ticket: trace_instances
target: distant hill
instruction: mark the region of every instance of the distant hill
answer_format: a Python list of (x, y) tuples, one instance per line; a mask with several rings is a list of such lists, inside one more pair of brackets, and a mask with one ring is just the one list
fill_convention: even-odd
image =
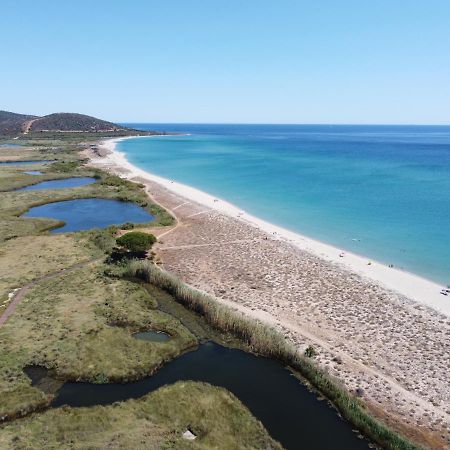
[(23, 126), (26, 122), (37, 118), (37, 116), (20, 114), (4, 111), (0, 111), (0, 134), (9, 135), (17, 134), (23, 131)]
[[(0, 111), (0, 135), (14, 135), (48, 131), (55, 132), (118, 132), (131, 133), (139, 131), (116, 124), (85, 115), (74, 113), (55, 113), (41, 117), (37, 116), (20, 114), (4, 111)], [(141, 134), (153, 134), (152, 132), (146, 133)]]
[(31, 125), (29, 131), (70, 131), (87, 132), (110, 131), (117, 131), (127, 129), (122, 126), (85, 115), (73, 113), (55, 113), (34, 120)]

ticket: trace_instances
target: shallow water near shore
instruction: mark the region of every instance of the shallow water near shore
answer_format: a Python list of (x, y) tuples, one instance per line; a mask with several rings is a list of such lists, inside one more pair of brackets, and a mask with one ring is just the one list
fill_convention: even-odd
[(450, 126), (376, 126), (238, 125), (132, 124), (138, 128), (191, 134), (182, 136), (168, 136), (128, 139), (117, 143), (118, 150), (123, 151), (130, 162), (147, 171), (197, 188), (231, 202), (251, 214), (273, 223), (338, 247), (415, 273), (440, 283), (448, 284), (450, 280), (450, 242), (447, 231), (450, 227)]
[[(351, 450), (367, 450), (369, 446), (368, 442), (358, 437), (349, 423), (340, 418), (337, 412), (326, 401), (322, 401), (285, 368), (275, 361), (247, 353), (241, 350), (226, 348), (210, 341), (199, 346), (198, 350), (187, 353), (166, 364), (152, 376), (136, 382), (124, 384), (100, 384), (69, 382), (61, 386), (51, 407), (67, 405), (76, 407), (111, 404), (115, 402), (140, 397), (163, 386), (181, 380), (201, 381), (226, 388), (238, 397), (263, 424), (272, 436), (288, 449), (328, 450), (332, 448)], [(45, 370), (35, 370), (28, 375), (33, 379), (33, 385), (39, 385), (46, 374)]]
[(32, 208), (20, 217), (49, 218), (64, 221), (64, 225), (58, 228), (51, 230), (51, 233), (57, 233), (72, 232), (97, 228), (102, 228), (112, 225), (118, 225), (125, 222), (144, 223), (154, 220), (153, 216), (141, 207), (131, 202), (124, 202), (117, 200), (93, 198), (87, 198), (50, 203)]
[(57, 189), (78, 187), (94, 183), (97, 179), (90, 177), (74, 177), (65, 179), (53, 180), (45, 181), (21, 188), (16, 190), (19, 191), (37, 190), (46, 189)]

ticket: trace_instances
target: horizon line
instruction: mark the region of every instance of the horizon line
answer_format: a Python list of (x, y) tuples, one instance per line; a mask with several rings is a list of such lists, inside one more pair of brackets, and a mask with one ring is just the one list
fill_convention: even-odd
[(309, 126), (439, 126), (446, 127), (450, 126), (450, 122), (446, 123), (329, 123), (331, 122), (316, 123), (276, 122), (203, 122), (178, 122), (138, 121), (121, 121), (114, 121), (119, 124), (154, 124), (161, 125), (159, 124), (176, 125), (286, 125)]

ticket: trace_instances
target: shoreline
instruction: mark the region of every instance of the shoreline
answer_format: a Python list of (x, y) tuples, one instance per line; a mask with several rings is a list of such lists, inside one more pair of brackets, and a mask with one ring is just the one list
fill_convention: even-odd
[[(367, 257), (361, 256), (316, 240), (273, 224), (247, 213), (233, 204), (195, 188), (181, 183), (164, 178), (141, 169), (128, 161), (125, 154), (116, 149), (116, 144), (121, 141), (132, 137), (122, 137), (103, 140), (100, 145), (110, 152), (107, 157), (111, 162), (128, 170), (131, 177), (141, 177), (157, 183), (187, 200), (191, 200), (208, 208), (206, 212), (210, 210), (215, 210), (228, 216), (241, 221), (271, 235), (271, 238), (286, 242), (301, 250), (312, 254), (343, 269), (348, 270), (372, 281), (384, 288), (398, 293), (416, 302), (420, 303), (450, 317), (450, 298), (439, 293), (444, 286), (415, 274), (385, 265)], [(138, 136), (147, 138), (152, 136)]]
[[(316, 350), (315, 363), (343, 385), (347, 391), (361, 397), (364, 405), (380, 420), (414, 441), (421, 442), (428, 448), (445, 448), (441, 442), (450, 442), (450, 435), (444, 424), (448, 423), (450, 399), (447, 387), (449, 350), (445, 344), (449, 332), (450, 318), (422, 301), (418, 303), (347, 266), (338, 249), (325, 245), (334, 251), (334, 260), (319, 250), (320, 243), (294, 233), (295, 238), (302, 238), (297, 246), (283, 235), (268, 233), (262, 226), (280, 228), (255, 219), (256, 223), (249, 222), (249, 216), (238, 208), (198, 190), (149, 173), (132, 165), (115, 147), (116, 139), (98, 143), (99, 152), (86, 149), (84, 155), (90, 159), (89, 165), (143, 185), (150, 199), (177, 217), (177, 225), (165, 231), (149, 228), (149, 232), (156, 232), (160, 238), (155, 251), (157, 264), (193, 288), (212, 296), (220, 303), (238, 313), (274, 328), (302, 354), (310, 345)], [(365, 266), (368, 260), (359, 256)], [(416, 277), (427, 286), (428, 281)]]

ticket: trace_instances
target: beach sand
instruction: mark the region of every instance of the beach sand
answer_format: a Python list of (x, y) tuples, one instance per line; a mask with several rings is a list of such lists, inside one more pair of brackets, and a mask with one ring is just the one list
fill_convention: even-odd
[(407, 272), (393, 268), (280, 228), (250, 215), (231, 204), (193, 188), (148, 173), (130, 164), (122, 154), (114, 150), (116, 140), (105, 141), (99, 151), (86, 150), (92, 165), (145, 184), (152, 198), (174, 213), (180, 224), (171, 231), (163, 230), (155, 250), (164, 268), (175, 273), (189, 284), (212, 294), (220, 301), (244, 313), (273, 325), (302, 351), (310, 344), (318, 351), (317, 361), (321, 366), (343, 383), (348, 390), (359, 393), (364, 404), (376, 415), (381, 417), (395, 428), (433, 448), (446, 448), (450, 443), (450, 390), (448, 377), (450, 356), (450, 298), (440, 294), (442, 286)]

